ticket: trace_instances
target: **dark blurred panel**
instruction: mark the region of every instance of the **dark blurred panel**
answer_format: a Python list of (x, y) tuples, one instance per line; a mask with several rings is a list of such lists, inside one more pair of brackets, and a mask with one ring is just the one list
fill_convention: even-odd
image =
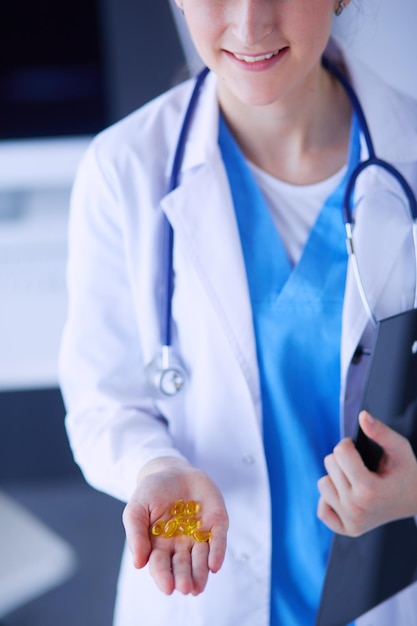
[(74, 0), (67, 2), (52, 0), (16, 0), (4, 5), (0, 22), (0, 137), (5, 138), (15, 138), (94, 133), (105, 125), (106, 117), (105, 87), (103, 79), (102, 45), (99, 26), (99, 14), (95, 0)]
[(179, 78), (183, 78), (186, 66), (185, 59), (168, 0), (101, 0), (102, 16), (106, 45), (104, 49), (105, 59), (104, 65), (107, 71), (106, 84), (111, 87), (107, 101), (112, 121), (124, 116), (175, 84)]
[(11, 482), (50, 480), (81, 477), (80, 473), (72, 458), (64, 426), (65, 411), (59, 389), (36, 389), (38, 390), (0, 392), (0, 484)]
[(171, 86), (184, 63), (182, 50), (167, 0), (37, 0), (15, 0), (4, 5), (0, 22), (0, 138), (6, 139), (94, 134)]

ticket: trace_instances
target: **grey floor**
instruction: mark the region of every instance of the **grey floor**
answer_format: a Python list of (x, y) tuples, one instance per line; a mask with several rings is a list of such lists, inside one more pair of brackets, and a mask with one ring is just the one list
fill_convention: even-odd
[(42, 483), (42, 484), (3, 486), (6, 492), (34, 514), (69, 543), (76, 553), (77, 565), (75, 572), (66, 582), (1, 619), (2, 626), (111, 626), (117, 575), (123, 543), (123, 530), (121, 520), (122, 504), (102, 494), (98, 493), (79, 480), (74, 480), (55, 484)]
[(94, 490), (86, 484), (72, 458), (64, 428), (64, 410), (58, 389), (13, 393), (0, 393), (0, 488), (31, 512), (71, 545), (77, 556), (77, 567), (73, 576), (64, 583), (0, 619), (1, 626), (111, 626), (117, 577), (124, 538), (121, 516), (124, 504)]
[(122, 504), (92, 489), (79, 480), (55, 483), (47, 483), (27, 485), (3, 486), (7, 493), (33, 513), (72, 546), (76, 554), (77, 562), (75, 573), (64, 583), (1, 619), (1, 626), (111, 626), (114, 600), (118, 570), (123, 543), (123, 532), (121, 520)]

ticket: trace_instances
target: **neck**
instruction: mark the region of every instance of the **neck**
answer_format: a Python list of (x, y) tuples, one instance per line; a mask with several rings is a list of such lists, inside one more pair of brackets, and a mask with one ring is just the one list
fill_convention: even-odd
[(277, 178), (293, 184), (310, 184), (321, 181), (335, 173), (346, 163), (350, 131), (351, 107), (343, 88), (338, 81), (319, 65), (302, 86), (272, 104), (260, 106), (247, 105), (235, 99), (230, 91), (219, 90), (219, 101), (224, 116), (232, 132), (246, 157), (260, 168)]

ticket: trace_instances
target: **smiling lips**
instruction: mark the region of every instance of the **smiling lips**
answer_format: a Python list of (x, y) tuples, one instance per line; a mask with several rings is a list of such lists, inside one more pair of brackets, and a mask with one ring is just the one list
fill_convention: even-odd
[(242, 54), (233, 53), (233, 56), (240, 61), (243, 61), (249, 63), (255, 63), (268, 60), (279, 54), (280, 50), (273, 51), (275, 52), (254, 56), (240, 55)]

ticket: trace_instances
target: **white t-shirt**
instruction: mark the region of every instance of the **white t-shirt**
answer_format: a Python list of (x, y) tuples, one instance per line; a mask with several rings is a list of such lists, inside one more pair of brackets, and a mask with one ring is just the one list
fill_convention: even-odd
[(295, 185), (284, 182), (263, 171), (252, 163), (247, 163), (264, 197), (292, 264), (296, 265), (299, 260), (310, 232), (326, 200), (341, 182), (346, 172), (347, 165), (329, 178), (314, 184), (304, 185)]

